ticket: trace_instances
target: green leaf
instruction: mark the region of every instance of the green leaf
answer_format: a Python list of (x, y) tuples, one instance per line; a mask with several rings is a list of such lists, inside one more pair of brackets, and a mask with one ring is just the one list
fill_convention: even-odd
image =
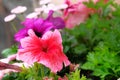
[(82, 75), (82, 77), (80, 77), (80, 70), (76, 69), (75, 72), (70, 73), (72, 74), (67, 74), (68, 78), (68, 80), (87, 80), (87, 78), (86, 77)]
[(2, 51), (3, 58), (4, 57), (6, 57), (10, 55), (15, 54), (17, 53), (17, 49), (18, 49), (16, 45), (14, 45), (10, 48), (8, 48)]
[(101, 79), (104, 79), (106, 76), (111, 75), (114, 77), (118, 76), (120, 74), (116, 73), (119, 72), (120, 68), (119, 66), (120, 66), (119, 60), (120, 62), (119, 58), (120, 58), (115, 52), (108, 50), (110, 49), (106, 46), (105, 45), (104, 43), (100, 43), (94, 50), (96, 51), (90, 52), (87, 56), (87, 61), (80, 67), (83, 69), (88, 70), (92, 70), (93, 71), (92, 75), (96, 76), (100, 76)]

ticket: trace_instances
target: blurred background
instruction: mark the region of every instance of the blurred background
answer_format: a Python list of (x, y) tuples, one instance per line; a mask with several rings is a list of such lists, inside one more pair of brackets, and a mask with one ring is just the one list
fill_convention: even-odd
[[(24, 13), (27, 14), (33, 12), (35, 7), (38, 7), (38, 1), (40, 0), (0, 0), (0, 58), (1, 56), (1, 52), (5, 49), (10, 47), (15, 43), (14, 40), (14, 36), (15, 32), (14, 32), (12, 27), (10, 23), (8, 23), (4, 22), (4, 18), (8, 15), (10, 14), (10, 10), (18, 6), (26, 6), (27, 7), (27, 11)], [(20, 30), (20, 26), (21, 26), (19, 18), (16, 18), (15, 20), (15, 24), (18, 30), (19, 28)], [(52, 0), (52, 2), (56, 3), (54, 4), (59, 4), (63, 2), (65, 0)]]
[[(10, 26), (10, 23), (8, 23), (4, 22), (4, 18), (8, 15), (10, 14), (10, 10), (20, 5), (23, 6), (27, 6), (28, 8), (27, 12), (25, 13), (28, 13), (32, 11), (33, 9), (33, 5), (31, 0), (0, 0), (0, 54), (2, 50), (7, 48), (12, 47), (10, 46), (14, 44), (14, 37), (12, 36), (16, 33), (13, 31), (11, 24)], [(16, 19), (16, 24), (14, 24), (18, 26), (16, 26), (19, 30), (20, 26), (19, 28), (20, 24), (19, 22), (21, 21), (18, 19)], [(0, 56), (1, 58), (1, 53)]]

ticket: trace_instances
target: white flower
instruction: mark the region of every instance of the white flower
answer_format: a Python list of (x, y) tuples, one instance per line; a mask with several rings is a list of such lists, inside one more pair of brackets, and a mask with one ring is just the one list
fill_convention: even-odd
[(51, 3), (52, 4), (48, 4), (47, 9), (48, 7), (48, 11), (51, 10), (56, 11), (56, 5), (55, 5)]
[(15, 63), (12, 65), (20, 66), (18, 67), (23, 67), (23, 64), (26, 68), (30, 68), (28, 67), (33, 66), (26, 63)]
[(65, 9), (69, 6), (66, 4), (63, 4), (56, 6), (57, 10)]
[(3, 59), (0, 59), (0, 61), (5, 63), (9, 63), (9, 59), (5, 59), (7, 58)]
[(51, 3), (51, 4), (46, 5), (48, 6), (44, 5), (43, 4), (42, 8), (44, 12), (45, 13), (49, 13), (50, 10), (56, 11), (57, 9), (55, 5)]
[(40, 13), (34, 12), (33, 12), (29, 14), (25, 17), (28, 18), (37, 18), (39, 14)]
[(74, 4), (80, 2), (85, 2), (90, 0), (72, 0), (70, 1)]
[(48, 7), (46, 5), (42, 5), (41, 9), (44, 10)]
[(10, 13), (21, 14), (19, 13), (24, 13), (27, 9), (27, 7), (23, 6), (18, 6), (10, 11), (12, 12)]
[(51, 2), (51, 0), (40, 0), (39, 4), (42, 5), (43, 5), (47, 4)]
[(15, 14), (11, 14), (7, 16), (4, 18), (5, 23), (6, 22), (9, 22), (15, 19), (16, 17), (16, 15)]
[(56, 8), (56, 5), (51, 3), (50, 5), (49, 3), (47, 7), (50, 8), (48, 7), (52, 8)]
[(48, 13), (49, 11), (48, 6), (44, 5), (43, 5), (41, 9), (42, 9), (44, 13)]
[[(56, 5), (59, 5), (65, 3), (65, 0), (51, 0), (51, 4), (52, 3)], [(70, 0), (70, 1), (71, 1), (72, 0)]]
[(116, 79), (119, 80), (120, 80), (120, 78)]
[(35, 8), (34, 11), (40, 14), (42, 14), (40, 13), (44, 10), (41, 8)]
[(14, 54), (7, 57), (8, 58), (0, 59), (1, 62), (8, 63), (11, 61), (16, 59), (16, 54)]

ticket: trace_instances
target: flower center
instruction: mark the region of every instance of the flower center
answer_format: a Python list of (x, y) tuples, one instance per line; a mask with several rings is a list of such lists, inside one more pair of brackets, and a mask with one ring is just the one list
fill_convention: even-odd
[(48, 49), (48, 48), (44, 46), (42, 49), (42, 51), (47, 53)]
[(42, 34), (39, 32), (35, 32), (35, 33), (38, 37), (42, 37)]

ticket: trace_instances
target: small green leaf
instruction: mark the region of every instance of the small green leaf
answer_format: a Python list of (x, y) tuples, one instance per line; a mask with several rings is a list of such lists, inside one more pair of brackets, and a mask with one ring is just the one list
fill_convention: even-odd
[(6, 57), (10, 55), (15, 54), (17, 53), (17, 49), (18, 49), (16, 45), (14, 45), (10, 48), (8, 48), (2, 51), (3, 58), (4, 57)]
[(69, 79), (67, 80), (87, 80), (87, 78), (86, 77), (82, 75), (82, 77), (80, 77), (80, 70), (76, 69), (75, 72), (70, 73), (72, 74), (67, 74), (67, 75)]

